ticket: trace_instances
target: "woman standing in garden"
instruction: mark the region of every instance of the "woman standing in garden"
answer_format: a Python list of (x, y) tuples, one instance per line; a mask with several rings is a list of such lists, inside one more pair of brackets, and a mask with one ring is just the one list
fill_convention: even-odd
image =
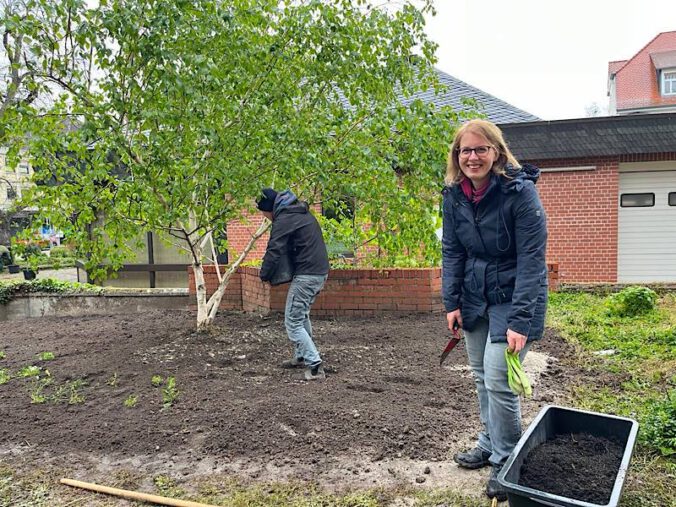
[(542, 338), (547, 301), (547, 271), (545, 257), (547, 232), (545, 214), (535, 186), (540, 170), (526, 163), (521, 167), (506, 145), (500, 128), (487, 120), (471, 120), (463, 125), (456, 134), (449, 155), (443, 195), (443, 297), (449, 329), (461, 329), (464, 334), (469, 360), (477, 386), (481, 422), (483, 426), (473, 449), (455, 454), (454, 459), (461, 467), (475, 469), (491, 465), (492, 469), (486, 492), (489, 497), (504, 501), (507, 495), (496, 479), (499, 472), (521, 435), (520, 399), (509, 389), (504, 349), (519, 353), (522, 361), (531, 343)]

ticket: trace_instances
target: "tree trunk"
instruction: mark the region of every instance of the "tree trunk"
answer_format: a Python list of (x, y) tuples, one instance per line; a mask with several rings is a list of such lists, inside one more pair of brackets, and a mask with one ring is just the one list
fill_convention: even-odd
[(206, 288), (204, 277), (203, 267), (201, 263), (193, 263), (195, 277), (197, 301), (197, 331), (204, 331), (210, 328), (217, 314), (221, 301), (231, 277), (246, 258), (258, 239), (269, 229), (271, 222), (265, 219), (259, 228), (251, 238), (245, 249), (235, 261), (228, 268), (226, 272), (223, 276), (216, 291), (207, 299)]
[(193, 271), (195, 280), (197, 311), (197, 329), (200, 330), (204, 329), (208, 314), (207, 307), (207, 294), (202, 261), (193, 261)]

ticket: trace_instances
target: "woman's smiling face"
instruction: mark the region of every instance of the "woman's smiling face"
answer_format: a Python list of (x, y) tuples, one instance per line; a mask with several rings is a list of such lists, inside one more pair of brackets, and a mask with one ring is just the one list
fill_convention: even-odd
[[(462, 173), (470, 180), (475, 188), (481, 188), (489, 179), (492, 167), (498, 157), (496, 150), (484, 136), (473, 132), (468, 132), (463, 135), (459, 144), (458, 153), (458, 160)], [(486, 150), (487, 147), (489, 149), (483, 154), (478, 153)]]

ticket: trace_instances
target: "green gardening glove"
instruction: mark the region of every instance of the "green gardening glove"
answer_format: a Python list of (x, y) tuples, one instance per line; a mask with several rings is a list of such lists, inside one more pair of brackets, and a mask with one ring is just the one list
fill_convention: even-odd
[(505, 349), (505, 358), (507, 366), (508, 384), (515, 395), (532, 396), (532, 388), (530, 382), (523, 369), (519, 358), (519, 354), (515, 352), (510, 352), (508, 348)]

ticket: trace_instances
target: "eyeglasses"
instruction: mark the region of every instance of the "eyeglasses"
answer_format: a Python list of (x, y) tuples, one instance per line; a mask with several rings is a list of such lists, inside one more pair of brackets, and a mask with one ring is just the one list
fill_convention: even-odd
[(485, 145), (483, 146), (478, 146), (474, 148), (465, 147), (463, 148), (458, 148), (457, 151), (460, 157), (465, 158), (469, 158), (469, 157), (473, 151), (478, 157), (482, 157), (488, 154), (492, 146)]

